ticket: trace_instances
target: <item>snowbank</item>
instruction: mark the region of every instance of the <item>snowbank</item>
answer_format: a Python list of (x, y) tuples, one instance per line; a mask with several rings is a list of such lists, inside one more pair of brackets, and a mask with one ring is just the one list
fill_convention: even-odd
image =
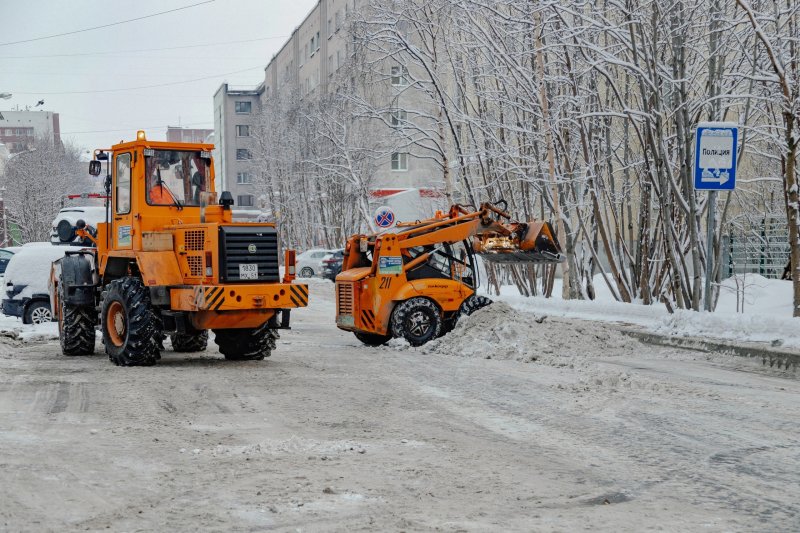
[(632, 354), (642, 348), (640, 343), (611, 328), (591, 322), (559, 320), (515, 310), (505, 302), (497, 302), (460, 320), (452, 332), (423, 346), (420, 351), (443, 355), (491, 359), (514, 360), (522, 362), (537, 362), (554, 366), (583, 366), (588, 354), (604, 353), (612, 356)]
[[(671, 315), (663, 305), (628, 304), (615, 301), (600, 278), (596, 278), (597, 299), (592, 301), (560, 299), (560, 286), (556, 287), (553, 298), (535, 297), (526, 299), (512, 286), (504, 286), (499, 297), (488, 295), (497, 300), (506, 302), (516, 309), (522, 311), (544, 313), (548, 315), (636, 325), (654, 333), (687, 337), (706, 337), (720, 340), (769, 343), (776, 346), (800, 348), (800, 320), (792, 318), (792, 297), (791, 282), (769, 279), (751, 274), (742, 279), (730, 278), (721, 283), (719, 300), (716, 313), (677, 310)], [(738, 280), (739, 310), (744, 301), (744, 313), (737, 313), (737, 282)]]
[(34, 343), (58, 340), (58, 324), (54, 322), (36, 325), (32, 324), (28, 325), (23, 324), (20, 318), (13, 317), (4, 315), (0, 312), (0, 337), (9, 338), (26, 343), (29, 342)]

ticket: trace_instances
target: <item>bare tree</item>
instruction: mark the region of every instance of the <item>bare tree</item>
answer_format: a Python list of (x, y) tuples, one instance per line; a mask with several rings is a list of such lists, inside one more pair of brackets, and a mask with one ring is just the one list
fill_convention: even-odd
[(52, 138), (37, 137), (27, 151), (16, 154), (9, 160), (5, 170), (3, 184), (6, 188), (5, 204), (10, 222), (18, 226), (22, 242), (43, 241), (49, 240), (52, 222), (60, 209), (64, 205), (65, 195), (90, 191), (95, 188), (89, 179), (86, 167), (79, 162), (80, 151), (71, 144), (54, 143)]

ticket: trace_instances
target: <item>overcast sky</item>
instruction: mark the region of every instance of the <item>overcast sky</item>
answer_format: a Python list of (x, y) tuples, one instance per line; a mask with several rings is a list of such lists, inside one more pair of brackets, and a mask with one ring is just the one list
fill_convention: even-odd
[[(141, 20), (76, 34), (17, 44), (2, 44), (94, 27), (197, 4), (205, 0), (138, 0), (134, 2), (115, 0), (0, 0), (0, 92), (13, 92), (12, 100), (0, 100), (0, 111), (34, 105), (42, 98), (46, 104), (37, 108), (60, 113), (62, 137), (86, 148), (106, 147), (121, 140), (132, 140), (137, 129), (146, 129), (150, 139), (164, 140), (166, 125), (213, 128), (213, 94), (224, 80), (233, 85), (255, 86), (264, 79), (264, 67), (315, 4), (316, 0), (215, 0), (193, 7)], [(204, 80), (152, 88), (129, 89), (208, 77)], [(174, 49), (180, 47), (242, 40), (253, 42)], [(82, 92), (110, 90), (115, 92)]]

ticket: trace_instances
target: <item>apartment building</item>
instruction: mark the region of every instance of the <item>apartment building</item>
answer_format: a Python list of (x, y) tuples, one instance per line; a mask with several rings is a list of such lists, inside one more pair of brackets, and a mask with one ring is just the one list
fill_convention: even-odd
[(260, 106), (260, 99), (264, 91), (264, 84), (252, 88), (232, 87), (225, 83), (217, 90), (214, 96), (215, 154), (215, 173), (217, 181), (216, 186), (217, 190), (228, 190), (235, 200), (234, 210), (258, 208), (252, 185), (253, 181), (251, 163), (253, 144), (251, 129)]
[[(362, 8), (367, 4), (366, 0), (320, 0), (265, 69), (264, 98), (296, 89), (302, 99), (312, 99), (335, 90), (335, 76), (352, 52), (352, 38), (348, 22), (352, 13)], [(442, 187), (441, 170), (431, 159), (411, 149), (404, 150), (387, 154), (374, 179), (374, 185), (379, 188)], [(386, 62), (385, 84), (391, 87), (382, 87), (394, 108), (388, 121), (396, 126), (414, 116), (414, 109), (428, 109), (431, 105), (415, 90), (409, 88), (408, 72), (404, 66)], [(362, 87), (363, 91), (373, 91), (376, 87)], [(392, 135), (387, 128), (384, 135)]]
[[(367, 0), (320, 0), (266, 66), (264, 81), (255, 88), (233, 89), (226, 84), (221, 85), (214, 98), (216, 138), (220, 155), (218, 174), (227, 188), (236, 196), (242, 196), (243, 203), (235, 202), (238, 207), (259, 207), (257, 199), (248, 197), (247, 187), (250, 177), (246, 168), (247, 151), (250, 147), (247, 129), (260, 102), (291, 94), (306, 100), (318, 98), (336, 89), (337, 72), (345, 65), (353, 46), (348, 21), (352, 13), (365, 5)], [(427, 154), (418, 149), (408, 148), (386, 154), (373, 177), (373, 185), (376, 189), (443, 188), (442, 168)], [(410, 88), (406, 67), (387, 63), (382, 90), (393, 107), (388, 119), (390, 125), (400, 127), (403, 122), (416, 115), (415, 110), (423, 110), (431, 105), (415, 90)], [(392, 135), (391, 129), (387, 128), (381, 134)], [(376, 87), (364, 87), (363, 91), (373, 91)]]
[(179, 126), (167, 126), (166, 137), (167, 142), (190, 143), (205, 143), (214, 133), (214, 129), (188, 128), (181, 127)]
[(37, 136), (52, 136), (54, 142), (61, 143), (59, 114), (47, 111), (19, 110), (11, 110), (9, 111), (0, 111), (0, 143), (4, 144), (11, 154), (22, 152), (30, 148)]

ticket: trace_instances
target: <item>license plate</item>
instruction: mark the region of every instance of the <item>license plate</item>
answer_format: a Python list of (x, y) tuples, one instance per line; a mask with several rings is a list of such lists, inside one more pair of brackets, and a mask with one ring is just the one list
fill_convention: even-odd
[(258, 264), (239, 264), (239, 278), (245, 280), (258, 280)]
[(340, 315), (337, 319), (338, 325), (346, 327), (354, 327), (355, 321), (354, 322), (354, 317), (351, 315)]

